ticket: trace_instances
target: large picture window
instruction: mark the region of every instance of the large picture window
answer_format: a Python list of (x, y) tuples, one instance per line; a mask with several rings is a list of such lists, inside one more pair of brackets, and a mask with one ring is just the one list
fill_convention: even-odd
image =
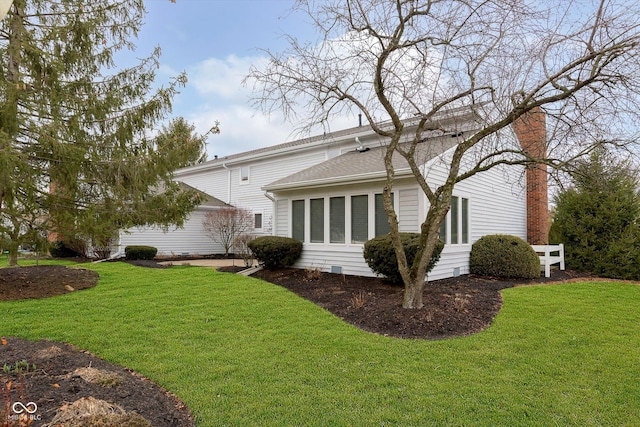
[(292, 238), (304, 242), (305, 238), (304, 232), (305, 228), (305, 200), (293, 200), (292, 203)]
[(368, 195), (351, 196), (351, 243), (365, 243), (368, 239), (368, 210), (369, 212), (368, 203)]
[(330, 200), (330, 243), (345, 243), (345, 197), (332, 197)]
[(324, 201), (323, 197), (318, 199), (310, 199), (310, 242), (315, 243), (324, 243)]

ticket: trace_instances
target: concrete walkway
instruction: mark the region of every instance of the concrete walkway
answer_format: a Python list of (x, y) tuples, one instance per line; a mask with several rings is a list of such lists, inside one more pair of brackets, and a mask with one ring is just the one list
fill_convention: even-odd
[(217, 267), (232, 266), (244, 267), (244, 261), (241, 259), (197, 259), (193, 260), (189, 260), (169, 261), (160, 262), (160, 264), (165, 265), (182, 265), (199, 266), (217, 268)]

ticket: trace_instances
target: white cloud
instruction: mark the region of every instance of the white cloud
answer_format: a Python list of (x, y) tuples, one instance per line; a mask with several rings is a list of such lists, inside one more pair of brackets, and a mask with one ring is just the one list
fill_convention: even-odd
[(206, 97), (215, 96), (227, 100), (247, 100), (250, 90), (243, 86), (242, 81), (247, 74), (251, 65), (264, 61), (266, 59), (259, 57), (239, 57), (235, 55), (230, 55), (223, 59), (215, 58), (207, 59), (195, 65), (189, 72), (189, 78), (197, 91), (201, 96)]
[(246, 106), (236, 104), (228, 105), (223, 108), (211, 107), (186, 118), (195, 124), (197, 131), (202, 134), (206, 133), (216, 121), (220, 122), (220, 134), (208, 135), (208, 154), (210, 160), (215, 155), (222, 157), (267, 146), (279, 144), (290, 140), (292, 126), (270, 120), (266, 117), (256, 113)]
[(220, 157), (290, 141), (293, 126), (283, 122), (281, 117), (269, 118), (254, 110), (249, 101), (250, 89), (244, 87), (242, 81), (247, 74), (250, 66), (265, 59), (260, 57), (241, 57), (230, 55), (223, 59), (217, 58), (209, 58), (191, 67), (188, 73), (190, 91), (179, 98), (181, 107), (191, 107), (185, 118), (194, 124), (199, 133), (204, 134), (219, 120), (221, 133), (208, 136), (208, 148), (209, 160), (216, 154)]
[[(219, 120), (221, 133), (207, 136), (209, 160), (216, 154), (220, 157), (282, 143), (300, 138), (321, 134), (325, 129), (313, 128), (311, 135), (301, 135), (298, 131), (303, 123), (293, 124), (285, 121), (282, 115), (277, 113), (267, 116), (253, 108), (250, 102), (251, 88), (243, 86), (242, 81), (252, 65), (259, 66), (266, 64), (266, 58), (257, 56), (245, 57), (230, 55), (223, 59), (217, 58), (209, 58), (188, 69), (189, 89), (176, 99), (176, 110), (185, 110), (184, 115), (186, 119), (194, 124), (198, 133), (204, 134)], [(329, 132), (357, 125), (357, 118), (342, 116), (333, 119)], [(305, 114), (300, 112), (299, 117), (304, 121)]]

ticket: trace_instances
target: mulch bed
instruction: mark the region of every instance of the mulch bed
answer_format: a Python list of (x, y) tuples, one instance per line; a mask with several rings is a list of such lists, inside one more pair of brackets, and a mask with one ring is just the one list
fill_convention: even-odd
[[(9, 394), (13, 402), (27, 403), (32, 401), (37, 405), (36, 418), (31, 427), (41, 426), (52, 421), (56, 413), (70, 404), (84, 398), (91, 397), (121, 406), (127, 413), (134, 412), (142, 417), (155, 427), (184, 427), (196, 426), (188, 408), (180, 400), (153, 382), (128, 369), (105, 361), (87, 352), (67, 344), (45, 340), (34, 342), (12, 337), (5, 337), (0, 346), (0, 364), (14, 366), (23, 360), (36, 366), (20, 373), (14, 372), (0, 374), (0, 385), (7, 389), (3, 395)], [(85, 375), (87, 368), (99, 373), (98, 379)]]

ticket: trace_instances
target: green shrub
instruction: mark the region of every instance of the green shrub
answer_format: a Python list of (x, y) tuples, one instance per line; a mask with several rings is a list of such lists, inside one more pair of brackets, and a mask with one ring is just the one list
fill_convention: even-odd
[(589, 159), (578, 163), (573, 179), (573, 186), (557, 194), (554, 200), (556, 207), (550, 233), (550, 241), (565, 244), (565, 258), (567, 268), (591, 273), (599, 276), (635, 280), (640, 280), (640, 194), (638, 190), (639, 181), (635, 166), (628, 161), (619, 161), (617, 157), (601, 152), (594, 152)]
[(55, 241), (50, 244), (49, 251), (50, 255), (55, 258), (68, 258), (79, 257), (83, 254), (81, 254), (67, 245), (64, 241)]
[(255, 239), (247, 243), (247, 245), (261, 264), (267, 269), (271, 270), (288, 267), (294, 264), (300, 256), (302, 252), (302, 242), (292, 238), (273, 236), (264, 236)]
[[(390, 233), (376, 237), (364, 243), (364, 256), (365, 260), (373, 272), (383, 276), (395, 283), (402, 284), (402, 279), (398, 267), (397, 258), (392, 243)], [(404, 248), (408, 264), (412, 265), (418, 248), (420, 235), (419, 233), (400, 233), (400, 237)], [(427, 268), (427, 273), (431, 271), (440, 258), (444, 245), (439, 239)]]
[(508, 278), (517, 278), (528, 279), (540, 277), (541, 271), (539, 257), (530, 245), (519, 237), (507, 235), (486, 235), (473, 244), (470, 256), (470, 272), (473, 274)]
[(152, 260), (156, 256), (157, 252), (157, 248), (150, 246), (125, 246), (125, 258), (128, 260)]

